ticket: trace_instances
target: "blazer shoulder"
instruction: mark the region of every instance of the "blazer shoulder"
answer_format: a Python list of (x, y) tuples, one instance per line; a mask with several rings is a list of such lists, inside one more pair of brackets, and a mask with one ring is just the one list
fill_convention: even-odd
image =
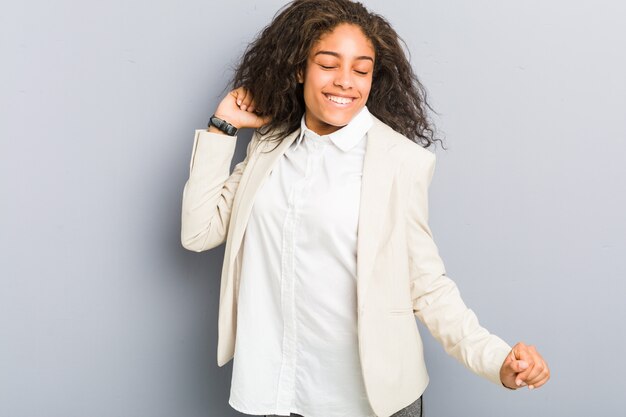
[(385, 136), (385, 141), (389, 141), (398, 153), (414, 163), (416, 162), (420, 165), (433, 165), (436, 158), (435, 154), (407, 137), (396, 131), (376, 117), (372, 115), (376, 132)]

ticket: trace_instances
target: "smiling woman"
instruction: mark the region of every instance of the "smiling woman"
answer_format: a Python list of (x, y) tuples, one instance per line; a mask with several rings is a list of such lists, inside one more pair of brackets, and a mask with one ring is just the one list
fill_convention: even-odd
[[(273, 20), (246, 49), (230, 83), (235, 88), (241, 87), (242, 104), (254, 97), (254, 108), (243, 107), (248, 111), (267, 118), (258, 120), (255, 126), (263, 136), (262, 140), (281, 140), (300, 127), (300, 120), (305, 110), (303, 76), (315, 61), (336, 74), (338, 64), (342, 64), (341, 70), (353, 69), (355, 75), (363, 75), (370, 80), (370, 92), (363, 102), (376, 117), (395, 130), (424, 147), (428, 147), (435, 142), (444, 143), (434, 135), (434, 129), (428, 117), (428, 106), (425, 90), (413, 71), (405, 53), (401, 39), (386, 19), (379, 15), (370, 12), (360, 3), (348, 1), (320, 0), (305, 0), (290, 2), (275, 16)], [(332, 42), (333, 48), (337, 47), (339, 38), (346, 52), (320, 47), (321, 42)], [(356, 35), (345, 37), (336, 36), (334, 41), (327, 39), (336, 30), (343, 34)], [(315, 56), (316, 52), (329, 52)], [(354, 61), (347, 67), (348, 60)]]
[[(428, 190), (435, 167), (435, 155), (425, 149), (440, 139), (435, 138), (426, 111), (425, 94), (401, 46), (401, 40), (385, 19), (350, 0), (295, 0), (282, 9), (246, 50), (232, 80), (234, 89), (219, 103), (207, 129), (196, 129), (190, 166), (190, 175), (183, 192), (181, 243), (187, 249), (200, 252), (225, 243), (219, 309), (218, 366), (234, 360), (229, 405), (246, 414), (316, 417), (413, 417), (422, 415), (422, 395), (429, 380), (415, 317), (419, 318), (447, 352), (477, 374), (505, 388), (539, 387), (549, 379), (549, 368), (534, 347), (519, 343), (513, 348), (480, 325), (475, 314), (464, 303), (453, 280), (448, 277), (428, 224)], [(255, 128), (245, 159), (229, 172), (240, 128)]]
[(308, 127), (320, 134), (329, 134), (346, 125), (366, 104), (371, 89), (375, 52), (373, 45), (358, 26), (351, 24), (340, 24), (332, 31), (323, 35), (314, 45), (310, 52), (304, 76), (300, 73), (297, 80), (304, 84), (305, 120)]

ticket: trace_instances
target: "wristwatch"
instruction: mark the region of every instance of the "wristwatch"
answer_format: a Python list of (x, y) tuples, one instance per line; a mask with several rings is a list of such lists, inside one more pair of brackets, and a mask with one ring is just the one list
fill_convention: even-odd
[(219, 130), (230, 136), (235, 136), (238, 131), (236, 127), (224, 120), (213, 115), (209, 120), (207, 128), (214, 126)]

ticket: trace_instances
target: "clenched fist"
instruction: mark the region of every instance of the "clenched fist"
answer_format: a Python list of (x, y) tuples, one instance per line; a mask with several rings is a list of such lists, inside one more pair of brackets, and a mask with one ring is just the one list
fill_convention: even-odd
[(228, 122), (237, 128), (258, 128), (270, 122), (271, 118), (268, 116), (262, 116), (256, 113), (255, 103), (251, 94), (247, 89), (240, 87), (229, 92), (220, 103), (215, 113), (216, 117), (220, 118)]
[(500, 378), (503, 385), (509, 388), (514, 389), (527, 385), (529, 389), (534, 389), (539, 387), (546, 383), (550, 377), (550, 372), (548, 366), (545, 361), (532, 345), (527, 345), (521, 342), (515, 345), (503, 363), (500, 372)]

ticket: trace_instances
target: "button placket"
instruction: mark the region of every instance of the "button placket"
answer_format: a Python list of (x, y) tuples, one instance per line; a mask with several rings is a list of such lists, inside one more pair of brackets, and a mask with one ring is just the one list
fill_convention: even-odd
[(281, 304), (284, 320), (283, 347), (283, 359), (279, 378), (277, 400), (276, 407), (281, 408), (288, 408), (293, 405), (295, 390), (295, 372), (297, 364), (296, 346), (298, 338), (297, 315), (295, 300), (295, 244), (296, 234), (300, 217), (300, 210), (302, 197), (306, 191), (312, 185), (313, 175), (321, 162), (323, 153), (328, 144), (329, 137), (318, 137), (316, 138), (304, 138), (308, 142), (305, 147), (307, 154), (305, 172), (303, 177), (294, 182), (288, 196), (288, 208), (283, 230), (281, 288)]
[(293, 183), (288, 199), (288, 208), (283, 228), (281, 288), (281, 304), (284, 320), (283, 349), (283, 360), (279, 377), (277, 404), (278, 408), (288, 408), (293, 405), (295, 389), (295, 371), (297, 364), (296, 347), (298, 331), (296, 321), (295, 290), (295, 239), (300, 214), (298, 210), (302, 195), (311, 177), (312, 169), (312, 152), (307, 152), (305, 175)]

